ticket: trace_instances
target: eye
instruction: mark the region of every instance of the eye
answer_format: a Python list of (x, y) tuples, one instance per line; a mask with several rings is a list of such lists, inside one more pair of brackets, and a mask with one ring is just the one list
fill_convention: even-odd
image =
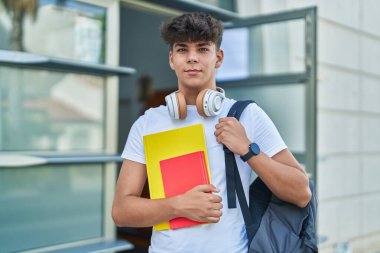
[(208, 52), (209, 50), (210, 49), (203, 47), (205, 48), (199, 48), (199, 51), (202, 52)]
[(181, 53), (182, 52), (186, 52), (186, 48), (179, 48), (178, 47), (177, 52)]

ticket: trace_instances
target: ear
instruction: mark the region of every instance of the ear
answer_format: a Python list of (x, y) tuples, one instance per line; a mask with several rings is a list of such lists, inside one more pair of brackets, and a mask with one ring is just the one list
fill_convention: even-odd
[(169, 64), (172, 70), (174, 70), (173, 59), (173, 54), (171, 50), (169, 53)]
[(217, 52), (217, 56), (216, 54), (217, 60), (215, 66), (215, 68), (219, 68), (222, 64), (224, 58), (224, 54), (223, 50), (219, 49)]

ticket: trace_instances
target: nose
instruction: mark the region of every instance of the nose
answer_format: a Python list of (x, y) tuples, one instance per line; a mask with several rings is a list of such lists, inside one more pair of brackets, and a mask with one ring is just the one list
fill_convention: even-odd
[(189, 63), (197, 63), (198, 61), (198, 57), (195, 51), (193, 50), (189, 50), (187, 61)]

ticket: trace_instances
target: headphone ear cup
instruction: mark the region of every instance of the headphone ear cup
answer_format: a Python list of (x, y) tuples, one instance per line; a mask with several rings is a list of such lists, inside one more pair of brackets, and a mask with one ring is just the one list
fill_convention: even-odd
[(175, 118), (173, 119), (178, 119), (179, 117), (177, 102), (176, 92), (173, 92), (165, 97), (166, 104), (170, 117)]
[(186, 102), (184, 95), (181, 92), (177, 91), (166, 96), (165, 99), (168, 111), (170, 116), (175, 119), (182, 119), (186, 118), (187, 113), (187, 109)]
[(208, 90), (206, 89), (204, 90), (202, 90), (198, 95), (196, 101), (196, 106), (198, 114), (204, 117), (208, 117), (207, 116), (204, 110), (204, 97), (206, 93)]
[(179, 115), (179, 119), (185, 119), (187, 115), (187, 106), (186, 101), (184, 95), (180, 92), (176, 92), (177, 107), (178, 109)]
[(198, 95), (196, 100), (196, 104), (197, 110), (200, 115), (204, 117), (213, 116), (220, 114), (222, 110), (223, 105), (223, 101), (225, 97), (224, 92), (224, 90), (218, 91), (213, 90), (209, 89), (206, 89), (201, 91)]

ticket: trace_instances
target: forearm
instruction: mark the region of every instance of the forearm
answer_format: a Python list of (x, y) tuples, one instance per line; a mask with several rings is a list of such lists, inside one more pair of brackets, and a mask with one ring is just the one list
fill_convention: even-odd
[(159, 199), (153, 200), (142, 198), (137, 195), (124, 195), (115, 199), (112, 212), (113, 218), (117, 226), (144, 227), (150, 226), (179, 217), (185, 217), (195, 221), (202, 222), (215, 223), (219, 221), (222, 214), (221, 210), (222, 208), (221, 197), (213, 193), (219, 192), (219, 190), (212, 185), (199, 185), (186, 192), (186, 193), (163, 199)]
[[(311, 198), (311, 194), (308, 182), (308, 178), (306, 174), (294, 157), (288, 149), (284, 149), (271, 158), (262, 152), (257, 155), (252, 157), (247, 161), (250, 166), (276, 196), (286, 201), (301, 207), (305, 207)], [(216, 127), (215, 135), (218, 142), (227, 146), (229, 150), (238, 155), (243, 156), (249, 152), (249, 146), (252, 141), (249, 140), (242, 124), (232, 117), (220, 118)]]
[(271, 190), (276, 196), (283, 200), (294, 204), (298, 206), (303, 207), (309, 202), (311, 194), (308, 183), (308, 178), (305, 172), (300, 168), (296, 168), (277, 161), (267, 156), (265, 153), (261, 152), (259, 155), (252, 158), (247, 162), (255, 172), (265, 183)]
[(135, 196), (125, 196), (121, 201), (115, 202), (113, 207), (112, 214), (115, 224), (120, 227), (149, 227), (162, 222), (167, 221), (174, 218), (178, 216), (175, 206), (176, 197), (169, 198), (163, 199), (157, 199), (153, 200), (139, 197)]

